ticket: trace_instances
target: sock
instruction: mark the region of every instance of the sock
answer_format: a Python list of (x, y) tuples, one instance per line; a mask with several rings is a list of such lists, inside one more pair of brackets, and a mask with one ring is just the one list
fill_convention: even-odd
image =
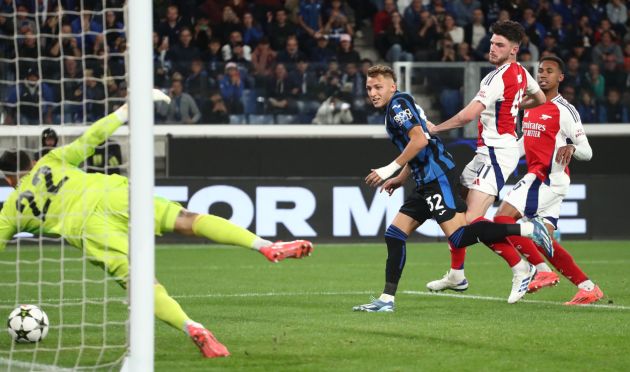
[(530, 222), (526, 222), (519, 224), (520, 228), (520, 233), (514, 235), (519, 235), (519, 236), (531, 238), (533, 236), (534, 230), (534, 225)]
[(455, 248), (449, 241), (449, 247), (451, 258), (451, 272), (456, 271), (461, 271), (463, 276), (463, 272), (464, 264), (466, 253), (466, 247), (460, 248)]
[(537, 272), (552, 272), (551, 268), (546, 264), (548, 263), (543, 262), (535, 265), (537, 270)]
[(154, 284), (154, 290), (155, 300), (154, 304), (155, 308), (155, 316), (159, 319), (167, 323), (177, 329), (181, 329), (182, 326), (189, 318), (179, 304), (179, 303), (169, 296), (164, 286), (160, 284)]
[(378, 299), (384, 302), (394, 302), (395, 298), (395, 296), (383, 293)]
[(498, 242), (490, 244), (487, 244), (487, 246), (504, 259), (513, 270), (520, 270), (514, 267), (522, 261), (521, 257), (516, 249), (511, 245), (507, 239), (502, 242)]
[(217, 216), (204, 214), (197, 217), (193, 223), (192, 229), (195, 235), (199, 237), (205, 237), (218, 243), (234, 245), (242, 247), (255, 249), (255, 243), (260, 245), (260, 238), (248, 230), (236, 225), (225, 219)]
[(256, 238), (256, 239), (252, 244), (252, 249), (256, 250), (260, 250), (260, 248), (273, 244), (274, 243), (270, 241), (265, 239), (260, 238)]
[(190, 319), (188, 319), (184, 321), (182, 329), (188, 336), (190, 336), (189, 329), (188, 331), (188, 326), (191, 324), (193, 324), (199, 327), (203, 327), (203, 325), (194, 321)]
[(401, 230), (394, 225), (390, 225), (385, 233), (385, 239), (387, 246), (388, 254), (385, 273), (386, 283), (383, 293), (389, 295), (394, 296), (406, 261), (406, 240), (408, 236)]
[(588, 290), (586, 291), (591, 291), (594, 289), (595, 285), (591, 280), (587, 280), (583, 282), (579, 284), (578, 283), (578, 288)]
[(449, 276), (451, 279), (455, 279), (457, 281), (461, 281), (465, 279), (464, 271), (463, 269), (461, 270), (451, 268), (451, 269), (449, 272)]
[[(553, 266), (568, 279), (577, 286), (586, 281), (588, 281), (588, 278), (582, 270), (577, 265), (572, 257), (555, 239), (553, 242), (554, 254), (553, 258), (547, 257)], [(538, 248), (541, 253), (545, 254), (544, 249)]]
[(491, 222), (481, 217), (472, 222), (470, 225), (463, 226), (459, 228), (449, 236), (448, 240), (452, 244), (454, 248), (462, 248), (481, 242), (487, 245), (497, 242), (505, 241), (506, 236), (516, 235), (520, 235), (521, 232), (521, 228), (520, 224), (499, 224)]
[[(514, 235), (509, 237), (508, 240), (520, 253), (522, 253), (527, 260), (538, 268), (538, 265), (543, 265), (547, 267), (547, 270), (539, 270), (542, 271), (552, 271), (546, 264), (543, 257), (539, 253), (537, 248), (533, 241), (527, 237)], [(514, 224), (517, 222), (514, 218), (507, 216), (495, 216), (494, 220), (496, 223), (509, 224)], [(531, 226), (533, 233), (533, 226), (530, 222), (526, 224)], [(521, 226), (521, 230), (523, 230), (524, 226)]]

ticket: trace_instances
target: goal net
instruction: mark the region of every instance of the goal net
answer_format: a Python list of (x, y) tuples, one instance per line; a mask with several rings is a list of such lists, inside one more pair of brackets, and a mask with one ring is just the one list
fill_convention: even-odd
[[(0, 152), (9, 149), (25, 150), (35, 159), (49, 150), (41, 132), (52, 127), (58, 134), (58, 146), (67, 145), (84, 131), (89, 124), (112, 112), (124, 102), (127, 95), (126, 42), (126, 2), (122, 0), (84, 0), (72, 1), (43, 0), (39, 1), (0, 1), (0, 124)], [(39, 343), (21, 344), (13, 342), (9, 335), (0, 336), (0, 369), (5, 370), (119, 370), (128, 351), (129, 307), (127, 293), (102, 269), (90, 263), (91, 259), (85, 251), (70, 246), (63, 238), (41, 234), (18, 234), (0, 255), (0, 316), (7, 317), (12, 310), (21, 304), (37, 305), (48, 314), (50, 325), (48, 336)], [(127, 148), (128, 137), (119, 137), (113, 142), (102, 143), (95, 155), (82, 164), (84, 171), (127, 174), (129, 157), (117, 151)], [(3, 182), (0, 188), (0, 202), (4, 202), (13, 189)], [(83, 213), (86, 217), (92, 211), (84, 209)]]

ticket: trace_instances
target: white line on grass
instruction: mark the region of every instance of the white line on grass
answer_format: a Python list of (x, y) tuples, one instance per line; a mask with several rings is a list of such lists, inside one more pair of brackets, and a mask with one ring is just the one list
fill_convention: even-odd
[[(225, 294), (219, 293), (196, 294), (172, 295), (173, 298), (181, 299), (192, 298), (236, 298), (259, 297), (288, 297), (311, 296), (330, 296), (353, 295), (365, 295), (374, 294), (374, 291), (339, 291), (337, 292), (263, 292), (229, 293)], [(499, 297), (472, 295), (448, 293), (439, 293), (419, 291), (401, 291), (398, 293), (413, 295), (432, 297), (444, 297), (474, 300), (505, 302), (507, 298)], [(607, 304), (592, 304), (588, 305), (573, 306), (575, 308), (592, 308), (622, 310), (630, 310), (630, 306)], [(539, 300), (528, 300), (524, 299), (519, 302), (527, 303), (564, 306), (563, 302)], [(104, 298), (90, 298), (86, 299), (76, 298), (66, 298), (63, 302), (102, 301)], [(109, 301), (125, 301), (126, 297), (110, 297)], [(52, 298), (50, 299), (42, 299), (41, 302), (58, 302), (59, 298)], [(12, 303), (15, 301), (9, 300), (0, 300), (0, 303)], [(23, 302), (29, 302), (38, 301), (37, 299), (24, 299)]]

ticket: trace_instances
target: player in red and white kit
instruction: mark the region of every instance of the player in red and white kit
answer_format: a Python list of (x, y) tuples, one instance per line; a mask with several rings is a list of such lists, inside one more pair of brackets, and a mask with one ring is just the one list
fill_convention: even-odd
[[(519, 142), (520, 146), (526, 157), (528, 172), (505, 197), (495, 217), (495, 222), (504, 223), (513, 223), (520, 218), (543, 217), (551, 235), (557, 227), (561, 204), (568, 190), (570, 181), (568, 164), (573, 156), (578, 160), (591, 160), (592, 151), (585, 133), (577, 110), (558, 93), (559, 84), (563, 79), (564, 62), (555, 55), (541, 58), (538, 70), (538, 81), (547, 98), (547, 103), (525, 111), (523, 119), (523, 136)], [(536, 247), (531, 240), (518, 237), (509, 237), (510, 242), (524, 254), (530, 263), (536, 265), (538, 271), (534, 279), (529, 285), (529, 292), (535, 292), (541, 288), (557, 284), (559, 280), (558, 275), (552, 271), (538, 252), (543, 253), (558, 270), (580, 289), (568, 305), (577, 305), (595, 302), (602, 298), (603, 294), (599, 287), (593, 283), (575, 263), (572, 257), (557, 241), (553, 242), (554, 251), (552, 257), (543, 250)]]
[[(492, 33), (489, 61), (497, 67), (482, 80), (479, 91), (474, 99), (454, 117), (436, 126), (429, 125), (430, 134), (436, 134), (463, 126), (478, 117), (478, 146), (475, 157), (464, 169), (460, 179), (467, 192), (466, 200), (468, 207), (466, 216), (469, 223), (482, 218), (498, 196), (506, 180), (515, 169), (519, 160), (516, 130), (517, 116), (524, 98), (528, 98), (528, 107), (533, 107), (545, 102), (545, 95), (530, 74), (516, 60), (519, 46), (524, 34), (523, 28), (519, 23), (511, 21), (501, 21), (492, 25)], [(519, 256), (519, 252), (508, 242), (489, 245), (492, 249), (504, 259), (512, 269), (514, 275), (512, 292), (507, 302), (515, 302), (526, 293), (528, 283), (536, 270)], [(451, 248), (451, 268), (443, 278), (427, 283), (428, 289), (438, 291), (449, 289), (460, 291), (466, 290), (468, 285), (463, 268), (465, 257), (465, 250)]]

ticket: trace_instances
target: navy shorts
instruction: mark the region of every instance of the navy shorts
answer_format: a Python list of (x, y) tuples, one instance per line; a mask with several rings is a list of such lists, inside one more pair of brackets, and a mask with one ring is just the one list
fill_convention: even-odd
[(458, 191), (458, 185), (454, 171), (455, 170), (451, 170), (436, 179), (414, 190), (406, 199), (399, 212), (408, 216), (421, 223), (428, 219), (434, 218), (438, 224), (448, 221), (454, 217), (456, 213), (467, 211), (467, 205), (461, 197)]

